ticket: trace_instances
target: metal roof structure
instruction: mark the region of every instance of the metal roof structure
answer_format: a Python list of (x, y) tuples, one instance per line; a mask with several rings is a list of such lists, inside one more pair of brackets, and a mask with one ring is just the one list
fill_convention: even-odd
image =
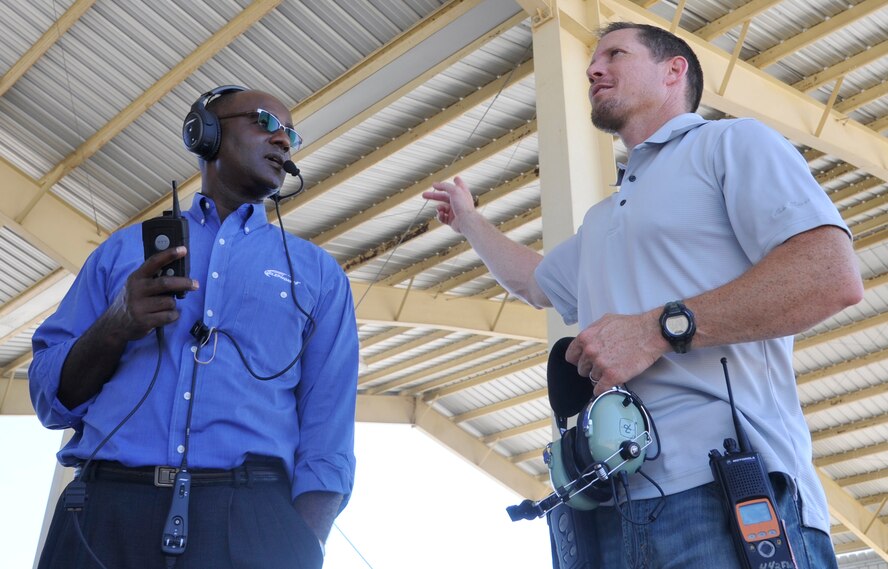
[[(305, 176), (306, 193), (282, 204), (284, 228), (327, 249), (349, 274), (356, 303), (363, 365), (359, 381), (358, 420), (414, 424), (523, 496), (538, 498), (550, 492), (541, 450), (552, 439), (545, 375), (546, 349), (553, 333), (546, 315), (508, 297), (461, 238), (434, 219), (434, 209), (419, 196), (433, 182), (459, 174), (473, 187), (484, 215), (517, 240), (541, 251), (556, 209), (540, 189), (557, 187), (553, 171), (539, 168), (548, 122), (537, 120), (542, 101), (572, 87), (550, 81), (563, 67), (585, 99), (584, 63), (571, 67), (557, 53), (591, 53), (596, 25), (622, 19), (674, 28), (699, 54), (707, 77), (701, 112), (706, 117), (755, 116), (794, 142), (851, 228), (866, 287), (865, 300), (797, 337), (795, 361), (799, 391), (815, 443), (815, 460), (830, 500), (833, 540), (844, 567), (888, 568), (888, 348), (888, 0), (207, 0), (181, 3), (171, 0), (0, 0), (0, 357), (0, 414), (32, 413), (26, 391), (31, 334), (61, 299), (87, 255), (115, 229), (159, 215), (170, 204), (169, 181), (177, 179), (186, 205), (200, 184), (196, 161), (179, 143), (182, 118), (198, 95), (220, 84), (241, 84), (272, 93), (288, 105), (306, 145), (293, 156)], [(608, 139), (606, 162), (625, 153), (619, 142)]]

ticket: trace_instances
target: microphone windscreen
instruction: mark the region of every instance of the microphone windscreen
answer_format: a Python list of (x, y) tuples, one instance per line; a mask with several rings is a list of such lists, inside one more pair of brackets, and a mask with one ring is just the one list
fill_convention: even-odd
[(550, 352), (547, 365), (547, 373), (548, 393), (550, 405), (555, 415), (564, 418), (577, 415), (594, 396), (594, 387), (588, 377), (580, 375), (576, 366), (565, 360), (566, 351), (574, 338), (566, 337), (557, 341), (553, 346)]
[(295, 176), (299, 175), (300, 169), (296, 166), (294, 162), (290, 160), (286, 160), (283, 164), (283, 169), (289, 174)]

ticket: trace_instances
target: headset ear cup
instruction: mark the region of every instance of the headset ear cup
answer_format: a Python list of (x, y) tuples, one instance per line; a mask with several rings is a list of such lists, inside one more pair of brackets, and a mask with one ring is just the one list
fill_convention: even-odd
[[(576, 440), (578, 436), (585, 437), (577, 431), (576, 426), (566, 431), (559, 440), (552, 441), (551, 454), (550, 475), (553, 487), (557, 489), (574, 483), (578, 480), (581, 473), (576, 462), (575, 452)], [(572, 508), (579, 510), (593, 510), (601, 503), (612, 498), (609, 492), (592, 487), (574, 495), (566, 503)]]
[(233, 85), (226, 85), (214, 89), (202, 95), (192, 106), (183, 123), (182, 132), (183, 142), (187, 150), (197, 155), (204, 160), (211, 160), (217, 153), (221, 143), (221, 126), (218, 117), (212, 112), (205, 108), (211, 98), (234, 92), (245, 91), (244, 87)]
[(199, 113), (195, 111), (193, 106), (191, 111), (187, 114), (183, 123), (182, 134), (184, 144), (187, 150), (193, 153), (199, 154), (199, 149), (201, 141), (203, 137), (203, 124)]
[(577, 427), (572, 427), (565, 432), (561, 440), (561, 459), (564, 470), (570, 480), (575, 480), (579, 477), (582, 470), (576, 462), (574, 449), (577, 436)]
[(193, 105), (183, 124), (183, 139), (186, 149), (205, 160), (211, 159), (218, 151), (220, 143), (220, 124), (218, 118), (211, 112), (205, 109), (200, 102)]

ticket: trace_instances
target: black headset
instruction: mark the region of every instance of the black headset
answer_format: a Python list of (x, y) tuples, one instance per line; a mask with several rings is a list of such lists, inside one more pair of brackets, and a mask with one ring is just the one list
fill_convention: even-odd
[(184, 120), (182, 130), (183, 141), (186, 149), (195, 154), (204, 160), (211, 160), (218, 152), (221, 140), (221, 127), (218, 117), (205, 107), (212, 98), (235, 92), (246, 91), (245, 87), (234, 85), (223, 85), (203, 94), (194, 102)]

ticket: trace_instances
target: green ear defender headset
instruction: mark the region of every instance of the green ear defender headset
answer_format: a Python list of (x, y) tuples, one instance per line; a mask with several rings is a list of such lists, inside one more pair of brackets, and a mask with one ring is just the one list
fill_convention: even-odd
[[(614, 387), (596, 397), (592, 394), (594, 386), (588, 378), (579, 374), (576, 367), (565, 359), (566, 349), (574, 338), (561, 338), (550, 351), (547, 373), (549, 398), (561, 436), (546, 446), (543, 457), (548, 469), (554, 492), (540, 501), (526, 500), (520, 504), (508, 507), (507, 511), (513, 521), (541, 517), (562, 503), (578, 510), (591, 510), (608, 501), (618, 502), (616, 480), (620, 480), (625, 486), (628, 476), (638, 472), (658, 488), (655, 482), (639, 471), (646, 460), (653, 460), (660, 454), (650, 455), (648, 450), (654, 442), (656, 434), (652, 419), (638, 396), (626, 388)], [(567, 429), (567, 418), (577, 415), (577, 425)], [(656, 517), (658, 508), (651, 518)]]

